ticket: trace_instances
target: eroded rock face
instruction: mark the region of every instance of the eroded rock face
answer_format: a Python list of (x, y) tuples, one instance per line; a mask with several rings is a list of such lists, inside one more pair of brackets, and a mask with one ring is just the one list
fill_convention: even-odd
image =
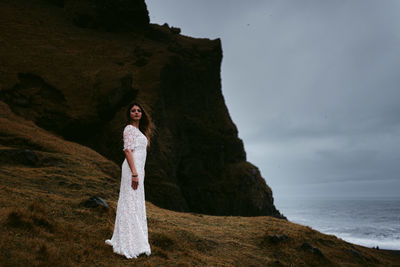
[[(83, 29), (72, 23), (68, 11), (77, 1), (49, 1), (57, 4), (36, 6), (28, 1), (18, 0), (19, 6), (29, 5), (30, 9), (18, 9), (16, 5), (1, 4), (3, 13), (0, 19), (0, 29), (6, 42), (0, 49), (1, 63), (7, 70), (0, 73), (1, 83), (0, 100), (6, 102), (14, 113), (35, 122), (39, 126), (71, 140), (90, 147), (119, 164), (123, 161), (122, 144), (122, 130), (125, 125), (125, 111), (129, 102), (135, 99), (147, 105), (157, 128), (149, 149), (146, 167), (146, 198), (155, 204), (169, 209), (219, 215), (241, 215), (245, 216), (264, 215), (280, 216), (273, 203), (272, 192), (256, 167), (247, 161), (242, 141), (226, 107), (221, 90), (220, 71), (222, 52), (220, 40), (196, 39), (179, 35), (177, 30), (168, 26), (148, 25), (142, 32), (112, 33), (99, 29)], [(108, 1), (119, 8), (128, 2), (143, 9), (141, 17), (149, 17), (143, 1)], [(98, 9), (91, 7), (107, 1), (81, 1), (82, 5), (87, 5), (88, 11), (96, 13)], [(112, 22), (118, 25), (126, 23), (140, 24), (126, 20), (121, 16), (122, 22)], [(47, 18), (48, 23), (34, 23), (41, 17)], [(27, 32), (30, 39), (26, 41)]]
[(65, 112), (68, 107), (65, 97), (58, 89), (46, 83), (40, 76), (29, 73), (18, 73), (18, 82), (13, 87), (5, 89), (0, 92), (0, 96), (12, 109), (16, 114), (25, 116), (24, 118), (34, 121), (39, 126), (46, 129), (50, 129), (58, 132), (62, 130), (69, 118), (67, 113)]

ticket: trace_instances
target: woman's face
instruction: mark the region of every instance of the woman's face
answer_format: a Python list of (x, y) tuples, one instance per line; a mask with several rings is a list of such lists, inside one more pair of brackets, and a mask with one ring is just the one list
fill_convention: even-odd
[(131, 119), (135, 121), (139, 121), (140, 120), (142, 116), (142, 112), (139, 106), (135, 105), (131, 108), (130, 113), (130, 115)]

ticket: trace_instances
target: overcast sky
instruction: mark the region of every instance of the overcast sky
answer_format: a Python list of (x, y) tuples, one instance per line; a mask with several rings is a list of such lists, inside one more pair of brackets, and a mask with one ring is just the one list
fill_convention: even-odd
[(224, 0), (146, 0), (152, 23), (162, 24), (166, 22), (171, 26), (179, 27), (184, 35), (212, 39), (221, 38), (223, 53), (222, 74), (222, 91), (231, 116), (239, 131), (239, 137), (243, 139), (248, 160), (260, 168), (262, 174), (273, 191), (275, 199), (291, 196), (330, 196), (347, 197), (370, 196), (400, 196), (400, 1), (338, 0), (246, 1)]

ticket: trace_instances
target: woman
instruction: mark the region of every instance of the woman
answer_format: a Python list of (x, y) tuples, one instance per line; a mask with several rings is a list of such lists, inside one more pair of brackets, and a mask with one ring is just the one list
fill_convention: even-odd
[(106, 244), (113, 246), (113, 251), (118, 254), (123, 255), (127, 258), (137, 258), (138, 255), (144, 253), (149, 256), (151, 252), (150, 246), (148, 240), (148, 233), (146, 213), (144, 187), (145, 165), (147, 149), (150, 143), (150, 138), (153, 128), (153, 124), (150, 117), (139, 103), (135, 102), (130, 104), (126, 114), (128, 123), (123, 132), (124, 151), (126, 157), (122, 165), (121, 183), (113, 235), (111, 240), (105, 240)]

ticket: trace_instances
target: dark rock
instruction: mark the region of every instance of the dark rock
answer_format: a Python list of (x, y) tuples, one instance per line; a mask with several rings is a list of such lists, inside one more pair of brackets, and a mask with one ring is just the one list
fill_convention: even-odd
[(170, 31), (175, 34), (180, 34), (181, 33), (181, 29), (176, 27), (172, 27), (171, 26)]
[(348, 251), (354, 256), (358, 258), (362, 258), (361, 254), (359, 254), (361, 253), (353, 249), (349, 249)]
[(269, 241), (273, 243), (276, 243), (287, 240), (289, 237), (287, 235), (283, 234), (279, 235), (269, 235)]
[(269, 241), (271, 241), (273, 243), (278, 243), (280, 241), (278, 237), (279, 236), (274, 235), (270, 235), (269, 237)]
[(286, 235), (284, 234), (283, 234), (282, 234), (277, 237), (281, 240), (286, 240), (290, 238)]
[(169, 28), (161, 27), (157, 25), (151, 24), (150, 23), (150, 27), (144, 33), (146, 37), (152, 40), (160, 42), (165, 43), (169, 42), (172, 38)]
[(323, 258), (325, 258), (325, 256), (319, 248), (313, 247), (312, 252), (317, 255)]
[(83, 203), (84, 206), (90, 208), (95, 208), (100, 206), (106, 209), (108, 209), (108, 205), (105, 200), (97, 196), (93, 196), (91, 197)]
[(325, 258), (325, 256), (320, 249), (319, 249), (315, 247), (314, 247), (308, 243), (306, 242), (305, 242), (301, 245), (301, 249), (305, 250), (303, 251), (308, 251), (322, 258)]

